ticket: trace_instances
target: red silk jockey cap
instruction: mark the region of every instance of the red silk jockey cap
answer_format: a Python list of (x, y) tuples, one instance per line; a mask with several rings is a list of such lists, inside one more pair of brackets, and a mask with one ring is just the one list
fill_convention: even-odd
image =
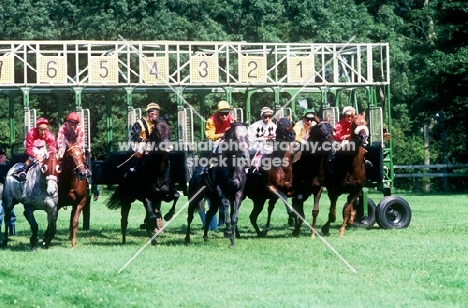
[(78, 114), (75, 112), (71, 112), (67, 117), (66, 121), (71, 122), (73, 122), (80, 123), (80, 118), (79, 114)]
[(39, 118), (36, 122), (36, 127), (40, 126), (40, 125), (44, 124), (48, 126), (49, 126), (49, 123), (47, 119), (45, 118)]

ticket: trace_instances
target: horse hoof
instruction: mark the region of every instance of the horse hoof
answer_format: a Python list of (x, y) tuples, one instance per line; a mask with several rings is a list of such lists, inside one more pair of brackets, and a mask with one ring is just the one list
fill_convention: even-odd
[(185, 244), (190, 244), (191, 242), (190, 238), (187, 238), (186, 236), (185, 240)]
[(48, 249), (49, 248), (49, 244), (45, 242), (42, 243), (42, 248), (44, 249)]
[(323, 235), (328, 235), (329, 233), (329, 228), (327, 227), (322, 227), (322, 229), (321, 230)]
[(165, 215), (164, 216), (164, 220), (167, 221), (171, 220), (173, 218), (174, 212), (169, 212)]
[(208, 242), (208, 237), (204, 237), (204, 242)]

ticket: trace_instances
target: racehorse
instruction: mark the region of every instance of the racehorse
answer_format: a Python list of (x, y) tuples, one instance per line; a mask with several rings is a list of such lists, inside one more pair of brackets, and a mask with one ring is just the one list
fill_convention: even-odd
[(121, 180), (115, 191), (105, 202), (106, 206), (110, 209), (121, 208), (121, 222), (122, 244), (126, 244), (126, 234), (128, 223), (128, 217), (132, 202), (138, 200), (142, 202), (146, 210), (146, 216), (144, 226), (153, 245), (157, 244), (154, 235), (158, 232), (162, 232), (163, 228), (161, 218), (161, 201), (169, 202), (173, 201), (173, 205), (169, 211), (165, 216), (165, 220), (170, 220), (175, 211), (175, 206), (180, 195), (175, 189), (170, 177), (170, 164), (168, 156), (168, 147), (171, 135), (170, 128), (166, 120), (162, 118), (158, 118), (153, 131), (155, 143), (155, 148), (143, 157), (143, 161), (137, 171), (128, 171)]
[(218, 210), (221, 205), (224, 209), (224, 221), (226, 225), (226, 229), (224, 235), (230, 239), (230, 247), (233, 247), (235, 243), (235, 237), (239, 235), (237, 228), (238, 213), (243, 197), (243, 191), (247, 177), (245, 169), (247, 163), (249, 159), (248, 144), (248, 136), (246, 124), (239, 122), (234, 122), (229, 130), (225, 132), (224, 140), (219, 144), (218, 151), (218, 156), (211, 158), (213, 165), (206, 173), (202, 174), (204, 166), (200, 166), (195, 169), (189, 183), (188, 196), (189, 202), (185, 242), (190, 243), (190, 228), (194, 215), (194, 210), (199, 208), (199, 203), (206, 197), (210, 202), (210, 207), (206, 214), (204, 229), (204, 241), (208, 242), (208, 235), (209, 223)]
[[(253, 202), (253, 208), (249, 217), (258, 237), (265, 237), (269, 231), (272, 212), (279, 197), (285, 200), (292, 194), (292, 180), (293, 176), (292, 169), (292, 160), (290, 148), (290, 142), (294, 141), (295, 135), (291, 121), (286, 118), (282, 118), (277, 122), (276, 136), (276, 140), (272, 146), (273, 150), (272, 153), (264, 154), (261, 161), (268, 164), (267, 168), (263, 167), (261, 175), (250, 173), (247, 174), (247, 181), (244, 190), (244, 198), (249, 197)], [(257, 223), (257, 218), (263, 210), (264, 204), (268, 198), (268, 212), (267, 221), (264, 229), (262, 232)]]
[(319, 202), (323, 188), (320, 179), (326, 163), (332, 152), (332, 146), (334, 142), (333, 135), (333, 128), (327, 119), (322, 119), (315, 115), (315, 121), (317, 124), (309, 129), (308, 143), (303, 147), (300, 159), (293, 163), (293, 172), (294, 176), (293, 180), (294, 194), (292, 201), (292, 206), (296, 212), (301, 218), (295, 216), (295, 227), (293, 231), (293, 236), (299, 236), (301, 226), (303, 222), (304, 214), (304, 203), (310, 195), (314, 195), (314, 206), (312, 210), (312, 218), (313, 216), (311, 237), (315, 237), (314, 231), (316, 227), (317, 218), (319, 213)]
[(70, 219), (71, 243), (74, 249), (76, 245), (76, 236), (81, 212), (86, 204), (88, 196), (88, 183), (87, 179), (92, 175), (85, 163), (85, 156), (79, 143), (71, 143), (66, 139), (66, 148), (61, 163), (62, 170), (59, 176), (59, 183), (58, 188), (59, 192), (58, 199), (58, 208), (60, 209), (69, 205), (72, 205), (72, 211)]
[[(16, 164), (8, 171), (5, 182), (2, 199), (5, 210), (4, 213), (6, 222), (10, 221), (11, 210), (18, 203), (24, 204), (24, 214), (31, 227), (32, 234), (30, 238), (30, 245), (32, 250), (36, 250), (36, 246), (38, 241), (38, 225), (33, 214), (35, 210), (44, 210), (47, 214), (48, 226), (43, 237), (42, 248), (48, 248), (56, 233), (56, 224), (58, 208), (58, 176), (60, 172), (60, 167), (55, 153), (47, 153), (42, 163), (32, 162), (26, 177), (26, 182), (21, 182), (15, 178), (14, 173), (16, 166), (23, 163)], [(5, 224), (4, 240), (1, 246), (6, 247), (8, 240), (7, 224)]]
[(347, 202), (345, 206), (343, 215), (344, 217), (343, 222), (339, 230), (339, 238), (344, 235), (346, 224), (354, 224), (354, 219), (355, 213), (353, 205), (362, 192), (366, 179), (366, 172), (364, 155), (366, 152), (365, 147), (368, 143), (369, 130), (368, 130), (364, 115), (357, 114), (354, 118), (351, 131), (351, 138), (349, 144), (344, 146), (342, 144), (342, 149), (336, 152), (336, 157), (332, 166), (326, 166), (321, 179), (322, 184), (326, 187), (331, 204), (328, 221), (322, 227), (322, 233), (326, 235), (329, 231), (330, 224), (336, 220), (336, 205), (338, 197), (344, 193), (348, 193)]

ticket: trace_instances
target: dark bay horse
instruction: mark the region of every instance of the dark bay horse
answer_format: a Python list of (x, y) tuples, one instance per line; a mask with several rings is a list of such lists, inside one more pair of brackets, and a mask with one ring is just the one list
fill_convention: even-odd
[[(313, 229), (310, 236), (315, 237), (314, 231), (316, 227), (317, 217), (319, 213), (319, 202), (323, 188), (320, 179), (326, 163), (332, 152), (332, 147), (334, 143), (333, 134), (333, 128), (327, 119), (324, 120), (315, 115), (316, 125), (311, 127), (309, 131), (309, 136), (307, 145), (303, 145), (301, 156), (299, 160), (293, 163), (293, 172), (294, 176), (293, 180), (294, 194), (292, 201), (292, 205), (295, 211), (303, 218), (305, 218), (304, 207), (304, 203), (310, 195), (314, 195), (314, 206), (312, 210), (312, 215), (313, 219), (312, 224)], [(303, 220), (296, 216), (295, 221), (295, 227), (293, 233), (295, 237), (299, 236), (300, 230)]]
[(76, 245), (76, 236), (79, 223), (79, 218), (82, 211), (86, 204), (88, 196), (88, 178), (92, 175), (85, 163), (85, 156), (79, 143), (71, 143), (66, 140), (66, 144), (67, 146), (61, 161), (61, 167), (62, 171), (59, 175), (58, 196), (58, 208), (60, 209), (69, 205), (72, 205), (72, 214), (70, 220), (71, 242), (73, 249)]
[(347, 202), (344, 211), (344, 219), (339, 231), (339, 236), (343, 237), (347, 223), (353, 224), (355, 212), (353, 208), (353, 204), (361, 194), (366, 180), (366, 172), (364, 155), (366, 151), (364, 147), (367, 145), (369, 132), (364, 116), (359, 114), (354, 117), (349, 145), (342, 145), (342, 148), (336, 152), (336, 156), (331, 168), (327, 166), (322, 174), (321, 182), (326, 187), (331, 204), (328, 221), (322, 227), (322, 233), (325, 235), (329, 233), (330, 224), (336, 220), (336, 205), (338, 197), (344, 193), (348, 193)]
[[(251, 173), (247, 174), (247, 181), (244, 190), (244, 198), (249, 197), (253, 202), (253, 208), (249, 218), (256, 232), (259, 237), (265, 237), (269, 231), (272, 212), (280, 195), (284, 201), (292, 194), (292, 183), (293, 179), (292, 166), (292, 160), (290, 148), (290, 144), (295, 138), (295, 133), (291, 121), (286, 118), (282, 118), (277, 122), (276, 139), (272, 146), (273, 152), (269, 154), (264, 154), (262, 158), (262, 166), (261, 175)], [(258, 217), (263, 210), (265, 202), (268, 198), (268, 212), (267, 221), (264, 229), (262, 232), (257, 223)]]
[(146, 217), (144, 226), (153, 245), (157, 243), (153, 236), (158, 232), (162, 232), (163, 229), (161, 217), (161, 201), (168, 202), (174, 201), (170, 211), (164, 216), (165, 220), (170, 220), (175, 211), (176, 203), (180, 195), (175, 189), (170, 177), (170, 162), (168, 156), (167, 145), (169, 145), (171, 133), (170, 128), (165, 119), (158, 118), (153, 132), (155, 141), (154, 149), (150, 150), (144, 157), (140, 167), (135, 172), (129, 171), (124, 175), (114, 193), (105, 201), (106, 205), (109, 209), (121, 208), (121, 223), (122, 243), (126, 244), (126, 234), (128, 223), (128, 217), (132, 202), (138, 200), (143, 203), (146, 211)]
[[(57, 209), (58, 199), (58, 176), (60, 172), (60, 167), (55, 153), (47, 153), (42, 163), (33, 162), (30, 166), (26, 179), (24, 183), (17, 180), (13, 174), (15, 169), (15, 165), (8, 171), (5, 183), (2, 199), (5, 210), (5, 222), (10, 221), (11, 211), (16, 203), (22, 203), (24, 206), (24, 214), (31, 227), (32, 234), (30, 238), (31, 249), (35, 251), (38, 240), (38, 225), (33, 214), (35, 210), (43, 210), (47, 212), (48, 225), (43, 238), (42, 248), (48, 248), (56, 233), (56, 223), (58, 208)], [(8, 224), (5, 224), (6, 227), (4, 240), (1, 246), (6, 246), (8, 241), (8, 234), (7, 230)]]
[(199, 206), (204, 197), (208, 198), (210, 202), (210, 207), (206, 214), (204, 229), (204, 241), (208, 242), (208, 235), (209, 223), (220, 207), (224, 207), (224, 221), (226, 225), (225, 236), (230, 239), (230, 247), (234, 246), (236, 236), (238, 236), (237, 224), (239, 208), (243, 198), (243, 192), (247, 177), (245, 169), (249, 160), (247, 128), (245, 124), (238, 122), (234, 122), (231, 127), (225, 134), (225, 139), (219, 144), (219, 155), (212, 160), (214, 166), (210, 168), (206, 174), (202, 174), (203, 166), (196, 168), (189, 183), (188, 195), (189, 203), (187, 222), (187, 228), (185, 242), (190, 244), (190, 227), (194, 216), (194, 212)]

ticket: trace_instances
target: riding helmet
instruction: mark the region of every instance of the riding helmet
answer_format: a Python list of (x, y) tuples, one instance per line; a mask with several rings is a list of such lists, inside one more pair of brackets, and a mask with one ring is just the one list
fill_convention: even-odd
[(159, 105), (153, 102), (150, 102), (147, 106), (146, 108), (146, 112), (152, 112), (157, 110), (158, 111), (162, 110), (161, 109)]
[(45, 118), (41, 118), (43, 117), (39, 118), (36, 122), (36, 127), (40, 126), (40, 125), (44, 124), (48, 126), (49, 126), (49, 123), (47, 119)]
[(231, 109), (231, 108), (228, 102), (223, 100), (221, 100), (218, 104), (218, 111), (217, 109), (218, 113), (220, 111), (230, 111)]
[(75, 112), (71, 112), (67, 117), (66, 121), (69, 122), (76, 124), (80, 123), (80, 118), (79, 114), (78, 114)]

